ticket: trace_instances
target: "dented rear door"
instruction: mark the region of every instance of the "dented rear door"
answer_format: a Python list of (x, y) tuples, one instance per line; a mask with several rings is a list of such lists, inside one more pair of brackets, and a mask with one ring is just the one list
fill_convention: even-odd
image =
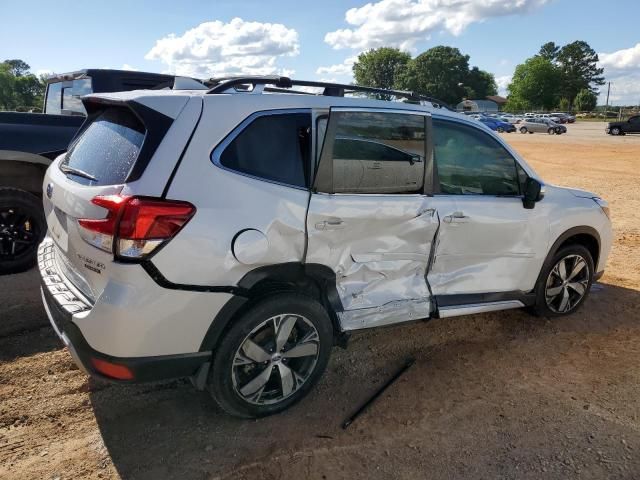
[[(422, 112), (367, 109), (332, 109), (321, 154), (307, 218), (308, 242), (306, 262), (328, 265), (336, 272), (336, 287), (344, 310), (338, 313), (343, 329), (348, 330), (382, 325), (429, 317), (431, 302), (426, 276), (432, 242), (438, 227), (438, 222), (430, 197), (424, 195), (424, 173), (430, 171), (427, 164), (427, 114)], [(365, 170), (362, 175), (344, 175), (351, 169), (350, 162), (354, 163), (353, 169)], [(349, 139), (349, 146), (345, 147), (345, 139)], [(383, 144), (390, 148), (377, 148)]]

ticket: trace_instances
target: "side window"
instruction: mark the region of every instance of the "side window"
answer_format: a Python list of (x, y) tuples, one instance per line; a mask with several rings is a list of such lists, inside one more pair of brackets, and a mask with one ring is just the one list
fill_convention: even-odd
[(434, 156), (440, 184), (440, 192), (444, 194), (507, 195), (520, 195), (519, 176), (516, 170), (516, 162), (509, 152), (489, 135), (475, 128), (454, 122), (434, 119)]
[(338, 193), (408, 194), (421, 192), (423, 187), (425, 164), (425, 117), (421, 115), (378, 112), (339, 112), (331, 113), (330, 127), (333, 131), (330, 151), (331, 156), (322, 160), (332, 162), (332, 174), (333, 192)]
[(55, 83), (50, 83), (47, 88), (45, 112), (49, 114), (61, 114), (61, 104), (62, 86), (62, 82), (57, 82)]
[(274, 114), (257, 117), (236, 136), (226, 147), (219, 157), (220, 164), (230, 169), (265, 179), (302, 187), (307, 186), (307, 173), (310, 157), (311, 113), (288, 113), (286, 114)]

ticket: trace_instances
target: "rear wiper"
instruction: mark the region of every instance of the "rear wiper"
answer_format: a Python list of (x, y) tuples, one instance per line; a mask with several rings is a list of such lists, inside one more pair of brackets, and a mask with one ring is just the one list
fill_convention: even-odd
[(63, 164), (61, 164), (59, 168), (62, 172), (66, 173), (70, 173), (96, 182), (99, 180), (97, 178), (90, 174), (82, 170)]

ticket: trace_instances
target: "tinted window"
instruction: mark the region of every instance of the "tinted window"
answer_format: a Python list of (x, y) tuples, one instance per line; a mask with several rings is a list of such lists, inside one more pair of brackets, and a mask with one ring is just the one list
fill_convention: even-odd
[(61, 114), (61, 103), (62, 85), (61, 81), (56, 83), (52, 83), (48, 85), (46, 99), (45, 112), (49, 114)]
[(520, 195), (519, 184), (515, 160), (502, 146), (489, 135), (475, 128), (448, 121), (434, 120), (434, 153), (441, 193), (450, 194)]
[[(65, 166), (70, 168), (65, 173), (79, 183), (90, 185), (110, 185), (124, 183), (133, 165), (137, 158), (144, 139), (145, 133), (144, 127), (130, 110), (112, 107), (108, 108), (91, 123), (68, 152), (65, 159), (61, 165), (61, 169), (65, 171)], [(72, 173), (71, 169), (79, 170), (77, 174)], [(95, 181), (85, 177), (89, 176), (94, 177)]]
[(234, 170), (270, 180), (298, 186), (306, 186), (305, 167), (309, 165), (310, 155), (310, 143), (311, 115), (307, 113), (293, 113), (263, 116), (255, 119), (237, 136), (228, 145), (220, 156), (220, 163), (224, 166)]
[(78, 79), (73, 81), (72, 86), (63, 88), (62, 103), (62, 109), (71, 112), (86, 115), (86, 111), (80, 98), (85, 95), (92, 93), (92, 85), (90, 77), (83, 79)]
[(422, 191), (424, 172), (425, 134), (425, 118), (420, 115), (373, 112), (337, 112), (332, 114), (331, 121), (335, 121), (335, 135), (332, 148), (333, 191), (337, 193), (417, 193)]

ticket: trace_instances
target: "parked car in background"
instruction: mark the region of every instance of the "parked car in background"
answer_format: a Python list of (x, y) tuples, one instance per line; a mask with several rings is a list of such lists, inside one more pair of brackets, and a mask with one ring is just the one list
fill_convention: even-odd
[[(209, 91), (142, 91), (91, 95), (82, 100), (92, 115), (68, 150), (51, 164), (45, 176), (48, 234), (39, 249), (42, 300), (53, 328), (83, 372), (124, 384), (190, 376), (197, 388), (208, 390), (224, 410), (239, 417), (260, 417), (283, 411), (304, 397), (323, 374), (334, 344), (343, 344), (349, 332), (429, 318), (441, 318), (526, 307), (544, 317), (561, 317), (577, 311), (588, 296), (592, 283), (603, 273), (613, 239), (607, 203), (594, 193), (544, 184), (537, 174), (502, 138), (476, 122), (411, 93), (268, 76), (219, 79)], [(345, 96), (345, 92), (380, 93), (424, 101), (422, 105)], [(294, 87), (323, 87), (323, 94), (313, 95)]]
[(511, 123), (500, 120), (498, 118), (484, 117), (477, 119), (482, 123), (487, 126), (491, 129), (500, 133), (504, 132), (509, 133), (516, 131), (516, 127)]
[(563, 118), (565, 121), (561, 123), (574, 123), (576, 119), (576, 117), (570, 114), (561, 112), (552, 112), (551, 116), (552, 115), (558, 117), (562, 120)]
[(565, 126), (544, 118), (527, 118), (518, 126), (518, 130), (523, 134), (528, 133), (532, 134), (535, 133), (559, 134), (566, 133), (567, 130)]
[(630, 117), (627, 121), (609, 122), (605, 130), (607, 134), (616, 135), (624, 135), (630, 133), (640, 133), (640, 115)]
[(546, 120), (550, 120), (557, 124), (566, 123), (566, 120), (563, 121), (563, 119), (555, 115), (550, 114), (546, 113), (548, 114), (540, 114), (535, 118), (541, 118)]
[(22, 271), (32, 266), (36, 260), (37, 245), (45, 235), (46, 227), (42, 206), (42, 183), (45, 171), (52, 160), (65, 151), (69, 143), (85, 120), (86, 112), (80, 97), (92, 93), (147, 89), (164, 84), (171, 85), (174, 80), (174, 76), (143, 72), (99, 69), (88, 69), (52, 76), (47, 81), (43, 113), (0, 112), (0, 274)]

